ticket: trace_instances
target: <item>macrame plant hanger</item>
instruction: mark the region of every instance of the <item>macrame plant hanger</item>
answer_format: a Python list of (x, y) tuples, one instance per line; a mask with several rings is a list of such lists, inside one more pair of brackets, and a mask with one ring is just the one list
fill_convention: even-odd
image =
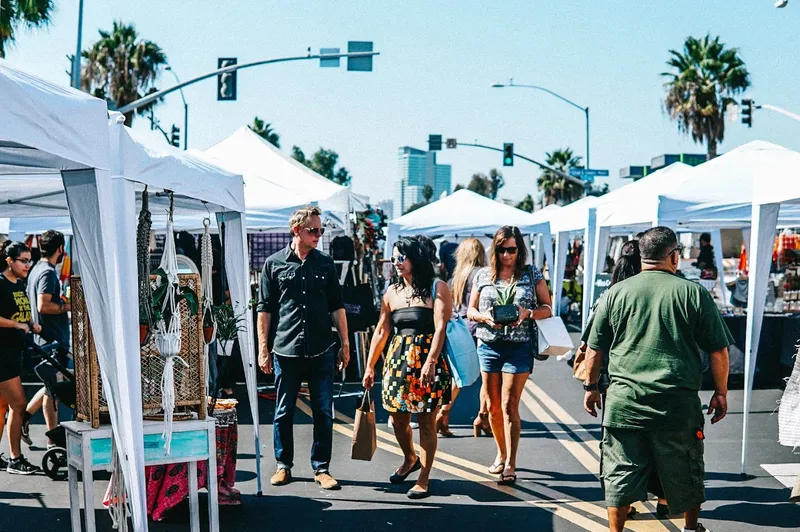
[(211, 235), (209, 229), (211, 222), (209, 212), (209, 217), (203, 220), (204, 231), (201, 237), (200, 245), (201, 251), (201, 275), (202, 297), (202, 316), (204, 328), (210, 326), (214, 328), (210, 338), (204, 338), (205, 396), (209, 396), (210, 384), (209, 359), (209, 345), (216, 340), (217, 323), (213, 311), (213, 251)]
[(149, 244), (152, 220), (149, 210), (149, 193), (146, 185), (142, 195), (142, 207), (138, 217), (137, 236), (138, 295), (139, 303), (139, 325), (147, 327), (147, 333), (140, 337), (140, 345), (146, 344), (152, 334), (153, 324), (153, 314), (152, 309), (153, 297), (150, 276), (150, 255)]
[[(179, 356), (181, 348), (181, 319), (179, 303), (176, 297), (179, 290), (178, 265), (174, 239), (174, 225), (173, 221), (174, 207), (174, 193), (169, 192), (170, 204), (164, 252), (159, 267), (165, 272), (168, 285), (161, 310), (161, 316), (157, 323), (156, 342), (159, 352), (164, 359), (164, 369), (161, 382), (162, 404), (164, 415), (164, 430), (162, 437), (166, 454), (170, 455), (171, 447), (172, 429), (175, 400), (174, 365), (176, 360), (188, 369), (188, 364)], [(169, 316), (169, 323), (166, 323), (165, 314)]]

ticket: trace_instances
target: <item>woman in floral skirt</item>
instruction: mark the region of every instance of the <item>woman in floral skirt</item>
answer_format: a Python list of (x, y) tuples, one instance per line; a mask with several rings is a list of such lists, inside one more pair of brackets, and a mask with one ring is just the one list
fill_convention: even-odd
[[(383, 296), (380, 318), (371, 343), (369, 359), (363, 380), (364, 387), (369, 390), (375, 382), (374, 368), (388, 341), (389, 346), (383, 368), (382, 397), (383, 406), (391, 415), (396, 438), (404, 454), (404, 461), (390, 478), (392, 484), (401, 484), (413, 472), (419, 471), (417, 482), (407, 493), (408, 498), (419, 499), (430, 496), (429, 477), (437, 447), (436, 418), (439, 408), (450, 402), (451, 376), (443, 351), (447, 323), (452, 313), (452, 299), (446, 283), (435, 279), (432, 265), (420, 243), (412, 239), (401, 239), (395, 246), (392, 258), (398, 279)], [(416, 455), (410, 423), (412, 414), (416, 414), (419, 425), (421, 453)]]

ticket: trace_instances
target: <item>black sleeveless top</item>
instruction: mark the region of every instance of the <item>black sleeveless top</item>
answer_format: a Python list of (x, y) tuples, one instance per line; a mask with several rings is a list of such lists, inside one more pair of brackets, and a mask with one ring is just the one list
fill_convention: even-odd
[(391, 316), (393, 325), (395, 329), (395, 333), (402, 336), (411, 335), (411, 336), (433, 334), (435, 330), (433, 315), (433, 309), (419, 306), (396, 309), (392, 312)]

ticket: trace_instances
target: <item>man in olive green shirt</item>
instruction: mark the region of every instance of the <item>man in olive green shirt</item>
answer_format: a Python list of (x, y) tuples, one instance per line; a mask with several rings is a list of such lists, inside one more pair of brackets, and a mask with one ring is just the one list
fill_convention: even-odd
[(639, 241), (642, 263), (642, 273), (617, 284), (608, 291), (596, 310), (588, 341), (587, 361), (590, 375), (586, 386), (585, 408), (593, 417), (601, 403), (597, 383), (603, 356), (608, 356), (611, 381), (605, 405), (601, 471), (608, 509), (610, 531), (622, 531), (632, 502), (646, 499), (647, 480), (653, 466), (658, 470), (671, 513), (684, 513), (686, 530), (706, 531), (697, 521), (704, 495), (703, 429), (704, 421), (699, 394), (702, 378), (701, 349), (710, 353), (710, 366), (715, 386), (708, 413), (714, 412), (712, 424), (725, 417), (727, 409), (728, 346), (734, 342), (711, 296), (705, 288), (675, 275), (679, 262), (680, 250), (675, 233), (666, 227), (656, 227), (646, 232)]

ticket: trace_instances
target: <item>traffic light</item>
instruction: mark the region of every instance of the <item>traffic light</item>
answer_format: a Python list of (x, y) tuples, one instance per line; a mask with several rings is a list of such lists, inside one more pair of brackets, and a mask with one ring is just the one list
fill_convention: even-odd
[(180, 129), (176, 125), (172, 125), (170, 139), (170, 144), (175, 147), (180, 147)]
[[(237, 70), (217, 75), (217, 101), (236, 101), (237, 97)], [(238, 64), (237, 58), (218, 58), (218, 69)]]
[(441, 151), (442, 147), (442, 135), (429, 135), (429, 139), (428, 141), (429, 147), (428, 151)]
[(752, 122), (753, 100), (751, 99), (743, 99), (741, 103), (742, 124), (752, 127)]
[(514, 147), (513, 143), (504, 143), (503, 148), (503, 165), (508, 167), (513, 166), (514, 160)]

